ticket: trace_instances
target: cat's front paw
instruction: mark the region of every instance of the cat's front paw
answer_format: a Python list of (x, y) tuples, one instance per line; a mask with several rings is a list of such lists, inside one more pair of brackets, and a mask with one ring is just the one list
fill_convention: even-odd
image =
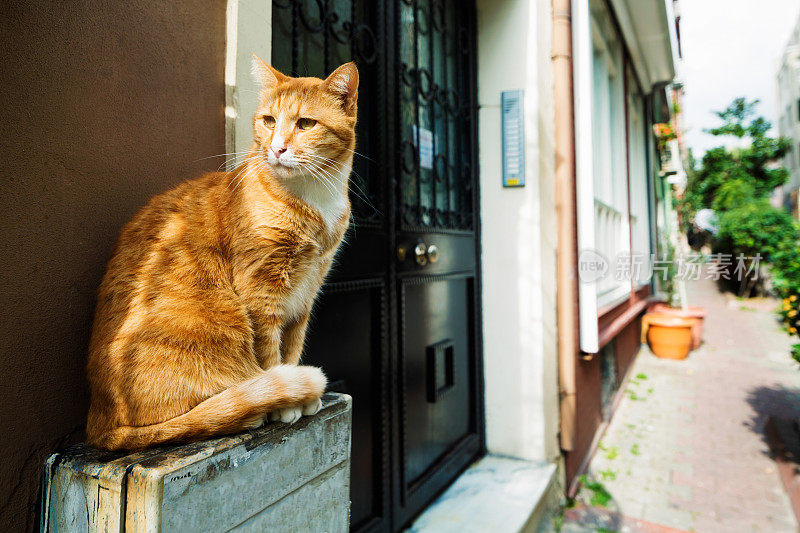
[(266, 417), (257, 417), (250, 420), (245, 420), (242, 427), (246, 430), (255, 430), (265, 425), (268, 421)]
[(318, 398), (302, 406), (302, 416), (311, 416), (316, 414), (321, 409), (322, 405), (321, 399)]
[(293, 424), (301, 418), (302, 414), (302, 406), (298, 406), (294, 407), (289, 407), (280, 409), (270, 412), (267, 416), (270, 421), (280, 421), (289, 424)]
[(273, 422), (278, 421), (290, 424), (297, 422), (302, 416), (311, 416), (317, 413), (321, 409), (322, 405), (321, 399), (318, 398), (301, 406), (283, 408), (267, 413), (267, 414), (264, 420), (268, 422)]

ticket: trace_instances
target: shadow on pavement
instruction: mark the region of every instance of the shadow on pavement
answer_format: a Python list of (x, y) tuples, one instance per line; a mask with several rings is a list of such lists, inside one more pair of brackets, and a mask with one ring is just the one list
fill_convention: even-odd
[[(748, 392), (746, 400), (753, 410), (751, 418), (745, 425), (755, 433), (759, 434), (764, 442), (769, 444), (769, 439), (765, 430), (769, 418), (777, 419), (800, 420), (800, 388), (790, 388), (776, 384), (776, 385), (756, 387)], [(774, 453), (768, 454), (774, 458)]]

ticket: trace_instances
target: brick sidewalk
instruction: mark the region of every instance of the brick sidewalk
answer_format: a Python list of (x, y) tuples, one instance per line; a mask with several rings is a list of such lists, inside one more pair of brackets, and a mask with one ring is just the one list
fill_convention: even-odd
[[(563, 531), (594, 531), (598, 526), (629, 531), (661, 531), (736, 532), (751, 531), (794, 532), (799, 530), (762, 432), (767, 415), (800, 416), (800, 371), (788, 355), (792, 339), (780, 329), (774, 311), (776, 303), (768, 300), (743, 301), (718, 293), (713, 282), (702, 280), (689, 285), (689, 303), (707, 308), (703, 345), (684, 361), (661, 360), (643, 348), (634, 366), (626, 393), (590, 466), (590, 477), (602, 483), (612, 498), (605, 510), (598, 508), (568, 511)], [(594, 509), (613, 519), (605, 522), (585, 518)], [(588, 502), (593, 491), (582, 490), (581, 499)], [(635, 518), (649, 523), (636, 524)]]

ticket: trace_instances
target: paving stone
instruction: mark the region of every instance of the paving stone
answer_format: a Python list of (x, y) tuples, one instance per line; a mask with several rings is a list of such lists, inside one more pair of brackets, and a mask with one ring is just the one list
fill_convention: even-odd
[(693, 528), (694, 524), (694, 519), (691, 513), (685, 511), (670, 509), (667, 507), (657, 506), (659, 507), (648, 507), (645, 509), (643, 519), (650, 522), (687, 531)]

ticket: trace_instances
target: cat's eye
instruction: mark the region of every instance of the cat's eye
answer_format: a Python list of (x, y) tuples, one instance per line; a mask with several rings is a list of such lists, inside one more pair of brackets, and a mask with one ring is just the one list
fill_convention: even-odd
[(276, 122), (275, 118), (271, 116), (263, 116), (263, 121), (266, 126), (271, 129), (275, 126)]
[(307, 130), (312, 128), (317, 122), (316, 120), (308, 118), (300, 118), (297, 122), (297, 127), (301, 130)]

